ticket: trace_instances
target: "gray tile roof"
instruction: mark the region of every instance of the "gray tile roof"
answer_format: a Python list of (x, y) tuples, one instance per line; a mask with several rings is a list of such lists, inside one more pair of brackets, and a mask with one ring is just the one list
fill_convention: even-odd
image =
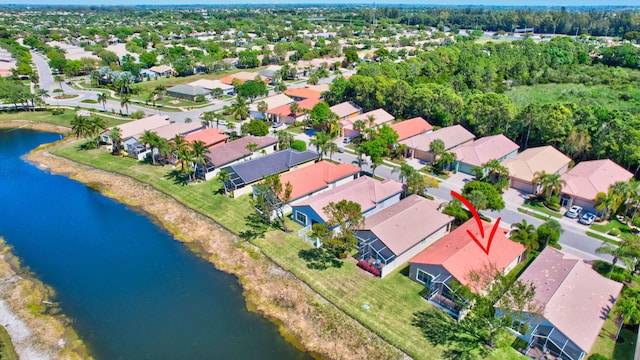
[(241, 163), (229, 166), (240, 178), (244, 184), (249, 184), (259, 180), (266, 176), (281, 173), (301, 164), (312, 161), (318, 157), (318, 153), (308, 150), (301, 152), (290, 148), (285, 150), (277, 152)]
[(167, 89), (167, 92), (171, 93), (175, 93), (188, 95), (193, 96), (209, 94), (211, 92), (199, 86), (193, 86), (184, 84), (180, 84), (171, 87)]

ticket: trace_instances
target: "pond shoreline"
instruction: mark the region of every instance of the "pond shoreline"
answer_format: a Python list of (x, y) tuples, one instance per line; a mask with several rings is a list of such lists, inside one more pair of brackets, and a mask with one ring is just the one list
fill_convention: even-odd
[[(359, 359), (379, 354), (382, 347), (388, 351), (391, 346), (372, 332), (331, 304), (300, 280), (271, 261), (255, 246), (243, 240), (211, 219), (180, 203), (171, 197), (133, 178), (97, 169), (48, 153), (47, 149), (56, 146), (59, 142), (35, 148), (28, 156), (28, 160), (57, 174), (62, 174), (91, 187), (107, 196), (142, 212), (171, 233), (175, 239), (184, 243), (190, 250), (214, 265), (217, 269), (235, 275), (241, 284), (248, 309), (261, 314), (275, 323), (284, 337), (295, 346), (310, 353), (314, 358)], [(15, 122), (0, 123), (0, 127), (20, 127), (67, 134), (68, 128), (45, 123)], [(394, 348), (392, 358), (402, 358), (406, 356)], [(368, 345), (362, 348), (363, 339)], [(64, 139), (64, 143), (74, 139)]]

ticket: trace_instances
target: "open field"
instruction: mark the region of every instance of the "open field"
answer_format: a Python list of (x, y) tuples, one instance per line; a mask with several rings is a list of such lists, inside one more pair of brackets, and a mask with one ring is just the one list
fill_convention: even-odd
[(615, 89), (606, 85), (587, 86), (580, 84), (541, 84), (543, 85), (525, 86), (520, 86), (504, 93), (513, 100), (519, 109), (525, 108), (528, 104), (533, 102), (544, 103), (553, 103), (560, 102), (573, 103), (577, 105), (597, 105), (612, 109), (616, 109), (624, 111), (628, 111), (634, 114), (640, 113), (640, 90), (629, 86), (622, 89)]

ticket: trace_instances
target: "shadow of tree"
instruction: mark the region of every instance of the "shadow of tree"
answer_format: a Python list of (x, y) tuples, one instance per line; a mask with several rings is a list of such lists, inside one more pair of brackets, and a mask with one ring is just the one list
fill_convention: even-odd
[(167, 174), (166, 177), (169, 180), (173, 180), (173, 183), (177, 185), (187, 185), (189, 181), (187, 174), (177, 169), (174, 169)]
[(325, 270), (331, 267), (337, 268), (341, 268), (343, 265), (343, 263), (335, 257), (335, 255), (327, 251), (322, 248), (314, 248), (312, 249), (304, 250), (300, 250), (298, 254), (299, 257), (307, 262), (307, 267), (311, 269), (320, 270)]
[(242, 239), (249, 241), (263, 237), (265, 233), (271, 225), (266, 219), (256, 212), (254, 212), (249, 215), (245, 217), (246, 225), (250, 228), (244, 231), (239, 234)]
[(439, 345), (444, 347), (443, 358), (450, 359), (473, 360), (471, 359), (485, 358), (489, 351), (477, 337), (467, 332), (468, 328), (459, 323), (445, 313), (437, 309), (432, 309), (415, 313), (412, 324), (420, 329), (423, 334), (428, 341), (435, 346)]

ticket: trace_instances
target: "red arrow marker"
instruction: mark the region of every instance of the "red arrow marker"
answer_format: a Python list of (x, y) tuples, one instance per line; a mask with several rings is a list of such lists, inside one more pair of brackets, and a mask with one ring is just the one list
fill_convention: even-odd
[[(463, 203), (471, 212), (478, 226), (480, 233), (481, 239), (484, 240), (484, 228), (480, 217), (477, 211), (471, 203), (465, 198), (460, 194), (452, 190), (451, 195)], [(488, 255), (495, 234), (499, 226), (501, 219), (502, 218), (498, 218), (491, 231), (489, 235), (486, 248), (482, 244), (478, 238), (468, 229), (467, 232), (475, 243)]]

